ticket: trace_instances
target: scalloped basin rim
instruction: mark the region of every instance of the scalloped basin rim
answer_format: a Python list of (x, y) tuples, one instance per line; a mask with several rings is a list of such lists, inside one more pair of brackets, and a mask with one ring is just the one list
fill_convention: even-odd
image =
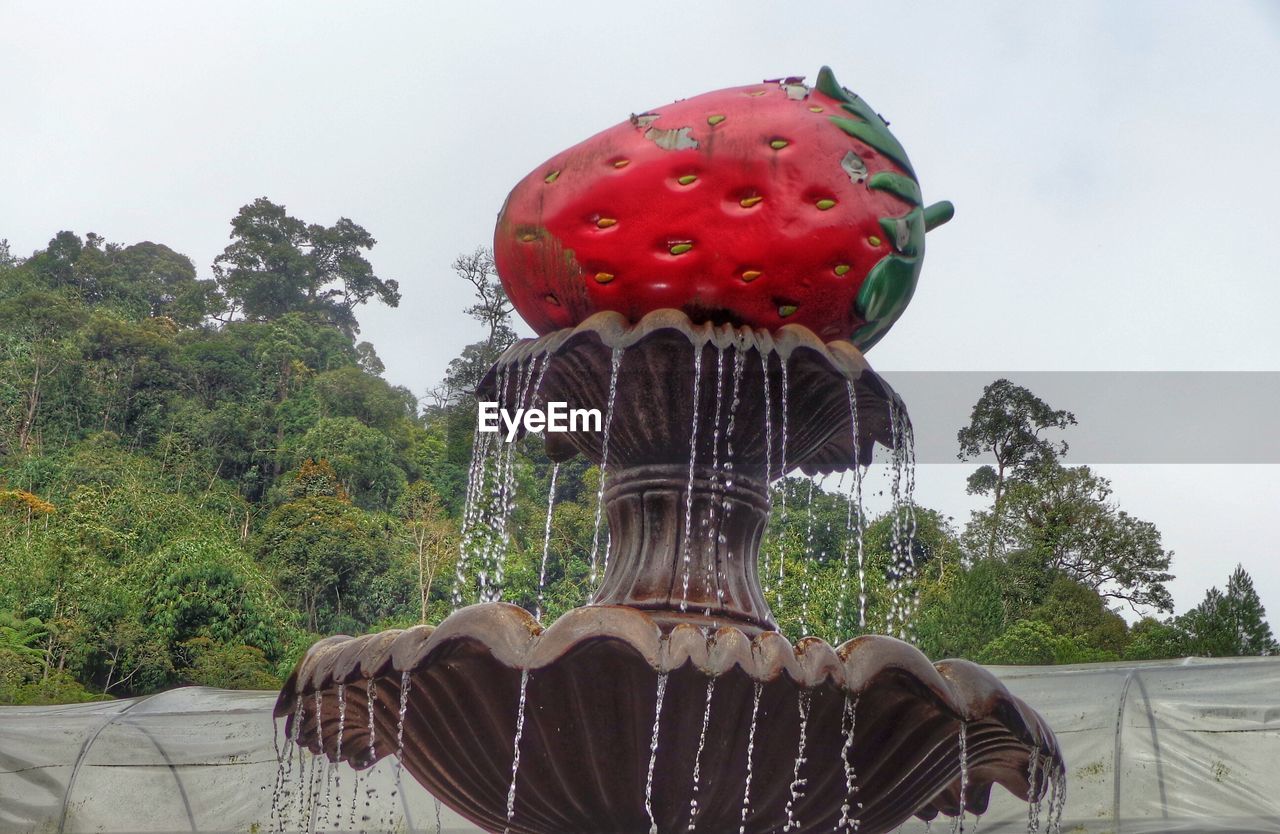
[(575, 327), (562, 329), (537, 338), (517, 341), (498, 359), (498, 364), (508, 364), (531, 356), (557, 352), (569, 342), (591, 337), (612, 348), (626, 349), (659, 332), (680, 333), (694, 346), (710, 344), (722, 349), (732, 346), (744, 351), (753, 348), (762, 354), (775, 353), (788, 361), (795, 350), (813, 351), (848, 379), (858, 379), (865, 373), (874, 373), (860, 350), (846, 339), (825, 343), (812, 331), (803, 325), (787, 324), (774, 331), (727, 324), (717, 325), (710, 322), (694, 323), (683, 311), (668, 308), (651, 311), (636, 322), (615, 311), (603, 311), (593, 314)]
[(544, 630), (524, 608), (501, 602), (472, 605), (455, 612), (437, 627), (422, 625), (355, 638), (339, 635), (314, 643), (284, 685), (274, 711), (276, 718), (290, 714), (296, 698), (335, 684), (373, 678), (391, 671), (410, 672), (448, 644), (460, 641), (482, 644), (497, 661), (511, 668), (535, 670), (552, 665), (585, 644), (609, 640), (624, 645), (660, 674), (691, 664), (712, 676), (724, 675), (736, 667), (755, 680), (766, 684), (784, 675), (806, 690), (828, 683), (856, 695), (874, 689), (879, 679), (896, 678), (936, 701), (939, 706), (959, 719), (976, 722), (999, 714), (1020, 719), (1007, 727), (1023, 742), (1043, 750), (1057, 743), (1044, 721), (985, 669), (965, 660), (940, 660), (936, 666), (911, 645), (888, 636), (864, 635), (845, 642), (837, 650), (817, 637), (805, 637), (793, 646), (781, 633), (765, 631), (752, 638), (730, 625), (710, 633), (689, 624), (679, 624), (665, 633), (645, 611), (622, 606), (585, 606), (566, 613)]

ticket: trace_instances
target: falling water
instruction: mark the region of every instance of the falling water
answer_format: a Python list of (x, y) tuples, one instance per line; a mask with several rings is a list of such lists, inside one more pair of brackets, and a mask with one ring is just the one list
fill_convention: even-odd
[[(772, 404), (770, 380), (769, 353), (761, 350), (762, 384), (765, 403), (764, 414), (766, 447), (765, 476), (766, 492), (772, 480), (773, 446), (772, 413)], [(771, 591), (770, 581), (772, 576), (771, 556), (769, 550), (765, 549), (762, 555), (764, 559), (764, 565), (761, 574), (761, 581), (762, 591), (767, 599)]]
[(308, 787), (306, 749), (299, 743), (305, 712), (305, 702), (303, 697), (299, 696), (295, 714), (295, 729), (294, 739), (298, 760), (298, 788), (292, 810), (295, 814), (295, 820), (301, 820), (309, 791)]
[[(719, 452), (721, 416), (723, 408), (724, 348), (717, 348), (717, 358), (715, 392), (715, 405), (713, 417), (712, 456), (710, 483), (713, 494), (719, 484)], [(706, 587), (710, 588), (714, 581), (718, 537), (714, 540), (704, 536), (709, 552), (706, 559)], [(720, 524), (716, 518), (715, 506), (713, 503), (700, 522), (704, 531), (710, 526)], [(708, 617), (711, 613), (711, 608), (709, 600), (704, 612)]]
[(862, 497), (862, 469), (859, 459), (859, 425), (856, 390), (852, 381), (848, 381), (847, 387), (851, 421), (851, 432), (853, 455), (854, 490), (848, 496), (847, 527), (853, 534), (853, 543), (846, 538), (843, 557), (840, 594), (837, 607), (836, 628), (837, 638), (842, 637), (845, 605), (848, 595), (848, 586), (852, 555), (851, 549), (856, 550), (859, 584), (859, 604), (858, 625), (860, 630), (865, 630), (867, 596), (864, 557)]
[(410, 689), (410, 672), (406, 669), (401, 674), (396, 737), (396, 762), (394, 768), (395, 778), (398, 783), (403, 762), (402, 761), (404, 749), (404, 729), (408, 706)]
[(335, 813), (340, 817), (340, 799), (333, 801), (335, 795), (340, 797), (341, 786), (340, 782), (342, 757), (342, 749), (345, 730), (346, 707), (345, 684), (339, 682), (338, 689), (338, 725), (334, 763), (326, 773), (332, 772), (332, 785), (326, 776), (326, 794), (324, 802), (325, 816), (326, 821), (330, 818), (330, 814)]
[(744, 787), (743, 804), (741, 813), (739, 834), (745, 834), (747, 818), (750, 812), (750, 791), (752, 779), (754, 744), (758, 718), (759, 706), (763, 684), (757, 680), (754, 685), (753, 705), (748, 738), (746, 772)]
[(542, 617), (551, 532), (556, 486), (559, 464), (555, 463), (551, 471), (548, 495), (547, 509), (544, 530), (544, 538), (539, 580), (535, 618), (540, 621)]
[(1028, 834), (1037, 834), (1040, 828), (1041, 802), (1038, 792), (1041, 787), (1038, 778), (1041, 774), (1039, 749), (1037, 745), (1033, 749), (1028, 761), (1028, 824), (1027, 828)]
[[(599, 469), (599, 479), (590, 562), (591, 566), (590, 575), (591, 585), (595, 586), (598, 576), (598, 559), (599, 535), (602, 517), (604, 492), (608, 463), (610, 432), (617, 389), (618, 375), (623, 353), (621, 348), (616, 347), (612, 349), (610, 377), (603, 431), (601, 461)], [(605, 559), (607, 568), (608, 553), (606, 549)]]
[(852, 756), (856, 726), (856, 718), (860, 694), (855, 695), (851, 701), (846, 692), (842, 720), (844, 739), (841, 749), (841, 759), (844, 771), (846, 793), (844, 802), (841, 807), (841, 815), (836, 830), (858, 830), (860, 823), (858, 815), (850, 816), (851, 811), (862, 809), (862, 803), (856, 800), (858, 790), (856, 770)]
[(969, 777), (969, 766), (967, 744), (967, 721), (961, 721), (958, 738), (959, 746), (960, 781), (959, 788), (959, 812), (953, 824), (953, 831), (961, 832), (965, 830), (964, 825)]
[(1062, 817), (1065, 809), (1067, 785), (1065, 770), (1060, 767), (1055, 767), (1052, 774), (1050, 783), (1051, 791), (1046, 828), (1047, 834), (1061, 834)]
[(695, 474), (696, 454), (702, 358), (702, 345), (697, 345), (694, 350), (694, 363), (689, 471), (685, 500), (685, 514), (682, 545), (683, 559), (682, 594), (680, 605), (681, 612), (687, 611), (688, 603), (688, 590), (690, 582), (693, 485)]
[(359, 803), (360, 783), (362, 776), (360, 771), (356, 771), (352, 780), (352, 792), (348, 824), (353, 830), (356, 826)]
[[(781, 411), (780, 474), (780, 498), (779, 531), (785, 530), (787, 517), (787, 494), (786, 485), (788, 434), (788, 391), (789, 387), (788, 370), (788, 361), (780, 355), (781, 385), (780, 403)], [(781, 607), (782, 584), (785, 577), (785, 548), (783, 540), (779, 535), (778, 544), (777, 569), (777, 597)]]
[[(477, 500), (483, 502), (477, 509), (477, 517), (471, 527), (473, 538), (480, 537), (479, 545), (476, 549), (478, 558), (478, 597), (481, 602), (489, 601), (489, 567), (494, 546), (494, 539), (497, 530), (499, 509), (503, 501), (503, 489), (506, 482), (505, 472), (506, 448), (499, 433), (494, 433), (492, 443), (493, 467), (492, 482), (489, 486), (487, 498), (477, 495)], [(511, 369), (504, 364), (499, 367), (496, 395), (499, 406), (505, 406), (508, 402), (506, 395)]]
[(906, 473), (905, 496), (908, 517), (906, 549), (907, 569), (911, 584), (907, 602), (906, 626), (907, 630), (906, 639), (915, 641), (914, 618), (918, 609), (920, 592), (914, 551), (918, 524), (915, 502), (916, 457), (913, 428), (909, 419), (903, 414), (903, 433), (906, 455), (905, 469)]
[(319, 785), (314, 785), (310, 818), (310, 827), (315, 828), (319, 815), (328, 807), (321, 803), (321, 794), (324, 790), (324, 799), (327, 803), (327, 792), (330, 780), (330, 766), (324, 752), (325, 746), (322, 718), (323, 693), (318, 689), (314, 694), (316, 713), (317, 736), (320, 752), (315, 758), (315, 767), (323, 767), (323, 783)]
[(646, 813), (650, 822), (650, 834), (657, 834), (658, 830), (654, 817), (652, 804), (653, 781), (659, 740), (660, 720), (668, 677), (668, 673), (664, 672), (659, 674), (657, 683), (655, 713), (650, 746), (650, 755), (647, 772), (644, 802)]
[(285, 830), (287, 815), (292, 810), (293, 794), (287, 790), (292, 780), (294, 751), (298, 749), (298, 738), (300, 734), (304, 700), (298, 697), (292, 718), (291, 731), (289, 730), (290, 724), (286, 723), (286, 742), (282, 753), (278, 753), (279, 763), (277, 786), (273, 798), (273, 813), (278, 833)]
[(377, 698), (377, 691), (375, 683), (370, 679), (367, 688), (367, 716), (369, 732), (369, 739), (368, 746), (369, 760), (372, 762), (377, 761), (376, 740), (375, 705)]
[[(404, 740), (404, 731), (409, 701), (411, 680), (409, 669), (401, 672), (396, 732), (396, 745), (395, 752), (396, 758), (393, 768), (393, 782), (394, 786), (388, 797), (392, 799), (397, 797), (401, 789), (401, 774), (403, 766)], [(388, 803), (386, 813), (385, 829), (392, 830), (394, 826), (394, 803)]]
[(701, 765), (701, 756), (705, 746), (710, 717), (712, 700), (716, 678), (709, 676), (706, 692), (704, 711), (698, 745), (694, 760), (693, 775), (693, 786), (688, 827), (688, 831), (694, 831), (698, 812), (698, 794), (700, 789)]
[(515, 732), (513, 746), (513, 761), (511, 775), (511, 780), (507, 796), (506, 815), (506, 829), (508, 833), (514, 817), (516, 797), (516, 783), (520, 760), (520, 745), (523, 733), (529, 676), (529, 670), (526, 668), (522, 670)]
[(284, 751), (280, 748), (278, 723), (273, 719), (273, 747), (275, 751), (277, 760), (277, 770), (272, 792), (269, 820), (274, 827), (280, 825), (281, 797), (281, 792), (285, 784), (285, 756), (290, 752), (288, 736)]
[(905, 557), (903, 553), (904, 520), (901, 491), (904, 459), (900, 416), (894, 400), (890, 400), (889, 409), (891, 460), (891, 507), (890, 512), (892, 524), (891, 545), (893, 563), (888, 582), (890, 598), (886, 613), (885, 634), (894, 635), (896, 630), (899, 637), (905, 639), (905, 627), (903, 607), (903, 585), (905, 577)]
[(807, 780), (801, 779), (800, 772), (803, 765), (807, 760), (804, 755), (807, 741), (807, 727), (809, 716), (811, 695), (807, 692), (802, 692), (798, 699), (798, 706), (800, 718), (798, 748), (793, 774), (793, 779), (790, 786), (790, 797), (786, 805), (787, 822), (782, 830), (786, 831), (792, 828), (801, 829), (801, 823), (794, 817), (796, 803), (803, 797), (803, 788)]
[(813, 498), (815, 485), (815, 478), (809, 478), (808, 493), (806, 501), (807, 514), (806, 529), (805, 556), (808, 563), (802, 573), (801, 601), (800, 606), (800, 619), (799, 623), (801, 636), (805, 635), (808, 629), (807, 625), (809, 609), (810, 577), (813, 560), (814, 514)]
[(310, 831), (313, 827), (312, 815), (314, 813), (315, 797), (314, 791), (316, 772), (320, 758), (312, 753), (304, 766), (306, 771), (299, 784), (298, 820), (300, 826)]
[[(734, 453), (733, 448), (733, 437), (737, 412), (740, 402), (740, 387), (745, 365), (745, 356), (740, 343), (735, 346), (731, 391), (731, 400), (725, 436), (724, 488), (721, 504), (720, 524), (717, 539), (719, 547), (724, 549), (728, 542), (725, 532), (725, 524), (731, 508), (729, 493), (733, 486)], [(724, 603), (724, 585), (719, 570), (716, 579), (717, 598), (719, 606), (723, 609)], [(725, 560), (732, 559), (732, 552), (725, 552)], [(721, 561), (716, 558), (717, 569)]]
[[(490, 538), (489, 561), (493, 582), (484, 598), (491, 602), (501, 601), (506, 558), (510, 542), (510, 519), (515, 507), (516, 492), (515, 457), (517, 442), (513, 439), (504, 443), (500, 460), (501, 475), (498, 479), (498, 492), (496, 497), (497, 513), (494, 525), (495, 535)], [(537, 357), (527, 363), (520, 361), (516, 383), (516, 409), (522, 409), (537, 366)]]
[(891, 484), (894, 564), (892, 578), (890, 582), (891, 600), (886, 623), (886, 632), (905, 640), (913, 638), (913, 620), (919, 593), (914, 552), (917, 521), (914, 499), (915, 479), (915, 462), (914, 439), (909, 419), (899, 403), (890, 401), (890, 414), (893, 475)]
[(859, 459), (860, 434), (856, 390), (851, 381), (847, 383), (851, 413), (851, 426), (854, 454), (854, 499), (856, 503), (855, 534), (859, 584), (859, 614), (858, 623), (860, 630), (865, 630), (867, 600), (865, 567), (864, 562), (864, 529), (862, 489), (863, 479), (861, 464)]
[(478, 498), (482, 490), (493, 435), (486, 433), (480, 433), (478, 423), (473, 436), (472, 459), (470, 464), (463, 516), (459, 539), (459, 556), (456, 564), (455, 581), (452, 593), (453, 607), (461, 607), (463, 600), (463, 592), (466, 582), (466, 572), (472, 550), (470, 545), (474, 536), (473, 531), (478, 513)]

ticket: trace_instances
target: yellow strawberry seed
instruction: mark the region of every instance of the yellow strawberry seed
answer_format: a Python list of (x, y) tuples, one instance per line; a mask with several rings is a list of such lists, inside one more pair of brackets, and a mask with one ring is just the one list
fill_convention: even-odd
[(724, 121), (725, 121), (726, 117), (721, 114), (717, 114), (708, 116), (707, 121), (709, 125), (714, 126)]
[(596, 221), (596, 226), (599, 228), (608, 228), (617, 224), (617, 219), (602, 217)]
[(560, 170), (554, 170), (548, 173), (544, 179), (545, 183), (549, 184), (553, 183), (557, 179), (560, 174)]
[(742, 273), (741, 277), (744, 282), (749, 282), (753, 281), (763, 273), (758, 270), (747, 270)]
[(839, 264), (834, 267), (834, 273), (839, 276), (842, 276), (846, 274), (850, 271), (850, 266), (847, 264)]
[(536, 240), (537, 236), (533, 233), (525, 233), (521, 235), (520, 240), (527, 243)]
[(690, 251), (693, 247), (691, 243), (683, 242), (685, 243), (679, 243), (671, 246), (669, 250), (671, 255), (680, 255)]
[(873, 235), (868, 238), (868, 243), (873, 246), (881, 246), (881, 239), (878, 237)]
[(601, 284), (606, 284), (614, 280), (615, 275), (607, 272), (599, 272), (595, 274), (594, 279)]
[(778, 313), (780, 317), (789, 317), (797, 311), (797, 305), (780, 305), (778, 308)]
[(823, 108), (820, 106), (812, 106), (808, 108), (811, 112), (818, 113), (823, 112)]
[(759, 203), (763, 200), (763, 196), (755, 196), (747, 197), (740, 200), (740, 205), (745, 208), (749, 208)]
[(620, 168), (624, 167), (629, 164), (630, 160), (628, 159), (621, 159), (614, 162), (613, 165), (616, 168)]
[(690, 174), (679, 177), (677, 181), (680, 185), (687, 185), (691, 184), (699, 178), (695, 175)]
[(785, 147), (789, 144), (786, 140), (779, 139), (775, 139), (770, 142), (770, 147), (776, 150), (779, 150)]
[(831, 199), (821, 199), (816, 202), (816, 207), (820, 210), (828, 210), (836, 205), (836, 201)]

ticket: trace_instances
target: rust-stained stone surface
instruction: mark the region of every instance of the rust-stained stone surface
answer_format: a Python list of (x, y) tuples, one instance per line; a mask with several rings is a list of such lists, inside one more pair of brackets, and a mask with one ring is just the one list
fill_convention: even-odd
[[(304, 747), (336, 757), (339, 683), (346, 701), (341, 758), (359, 769), (395, 752), (402, 672), (409, 671), (403, 764), (415, 778), (456, 811), (487, 830), (504, 830), (521, 673), (530, 670), (513, 832), (647, 832), (650, 824), (643, 803), (659, 674), (669, 674), (661, 715), (653, 794), (654, 817), (660, 831), (686, 830), (693, 785), (692, 774), (709, 677), (715, 678), (710, 725), (701, 759), (698, 828), (705, 831), (735, 831), (740, 820), (754, 685), (761, 684), (747, 832), (777, 831), (784, 826), (799, 736), (799, 697), (810, 700), (803, 796), (793, 807), (801, 831), (831, 831), (847, 798), (846, 763), (853, 769), (860, 832), (889, 831), (914, 814), (956, 813), (960, 775), (958, 734), (965, 720), (970, 771), (965, 806), (974, 814), (985, 809), (993, 783), (1025, 799), (1031, 751), (1051, 760), (1058, 758), (1057, 740), (1038, 716), (981, 667), (961, 660), (930, 664), (914, 647), (889, 637), (861, 636), (835, 649), (813, 637), (793, 646), (776, 631), (750, 638), (731, 626), (708, 635), (688, 624), (664, 632), (646, 613), (619, 606), (584, 607), (565, 615), (545, 631), (519, 607), (494, 602), (459, 610), (435, 630), (428, 626), (359, 638), (328, 638), (311, 650), (287, 683), (275, 710)], [(856, 707), (854, 741), (844, 758), (846, 706)], [(367, 722), (369, 692), (376, 693), (374, 743)], [(321, 693), (320, 722), (316, 721), (315, 692)]]

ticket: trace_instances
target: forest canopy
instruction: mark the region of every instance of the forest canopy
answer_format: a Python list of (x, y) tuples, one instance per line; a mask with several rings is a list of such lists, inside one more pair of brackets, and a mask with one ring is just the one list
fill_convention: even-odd
[[(204, 279), (189, 258), (158, 242), (112, 243), (97, 235), (62, 231), (27, 258), (0, 242), (0, 703), (42, 703), (137, 695), (184, 683), (236, 688), (274, 688), (306, 647), (320, 636), (440, 621), (460, 599), (474, 602), (472, 577), (458, 578), (459, 537), (476, 414), (472, 392), (487, 368), (515, 338), (509, 306), (485, 249), (458, 256), (447, 279), (470, 283), (480, 341), (463, 347), (424, 398), (387, 381), (374, 345), (359, 339), (358, 311), (368, 303), (399, 304), (400, 284), (376, 274), (368, 255), (376, 240), (346, 217), (328, 225), (305, 222), (261, 197), (231, 219), (231, 241)], [(777, 482), (774, 495), (794, 510), (774, 516), (761, 557), (786, 568), (765, 589), (787, 635), (836, 638), (836, 622), (851, 622), (838, 594), (851, 519), (866, 527), (865, 560), (872, 593), (866, 629), (902, 633), (935, 658), (963, 655), (986, 663), (1058, 663), (1130, 658), (1271, 653), (1277, 648), (1250, 577), (1239, 568), (1191, 612), (1171, 618), (1171, 558), (1155, 526), (1121, 510), (1105, 477), (1062, 462), (1065, 434), (1075, 417), (1003, 379), (990, 385), (957, 440), (962, 457), (996, 461), (976, 468), (969, 487), (992, 503), (961, 526), (927, 507), (916, 507), (909, 542), (889, 515), (852, 519), (846, 493), (796, 477)], [(502, 598), (553, 617), (587, 599), (599, 473), (579, 458), (559, 466), (550, 525), (545, 527), (551, 464), (531, 437), (514, 457), (515, 505), (503, 562)], [(886, 607), (896, 590), (911, 611), (909, 620)], [(1116, 605), (1148, 614), (1130, 627)], [(919, 578), (904, 587), (903, 563), (914, 565)]]

